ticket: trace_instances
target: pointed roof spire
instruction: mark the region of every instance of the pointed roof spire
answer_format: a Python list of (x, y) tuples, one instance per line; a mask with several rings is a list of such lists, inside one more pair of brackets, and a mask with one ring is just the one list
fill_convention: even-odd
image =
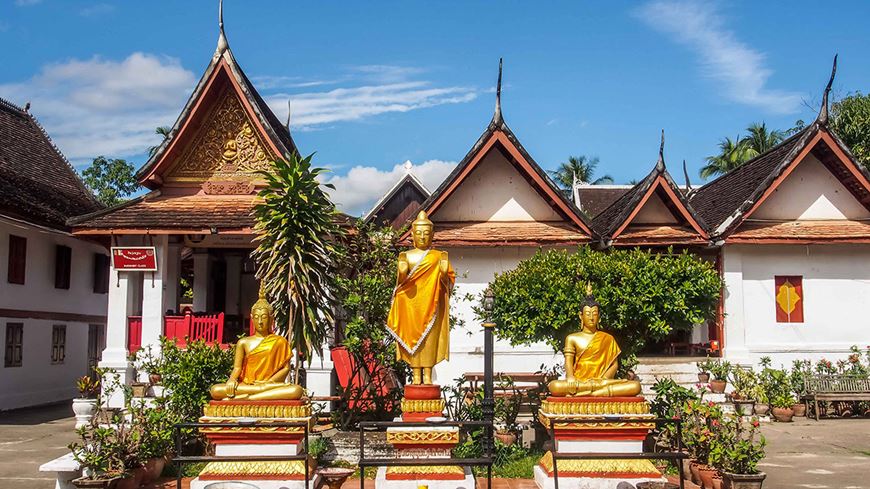
[(693, 190), (690, 180), (688, 171), (687, 170), (687, 166), (686, 161), (687, 160), (683, 159), (683, 170), (685, 181), (685, 185), (688, 192), (692, 192)]
[(664, 129), (662, 129), (661, 134), (661, 139), (658, 159), (656, 163), (656, 169), (660, 171), (665, 170), (665, 165), (663, 155), (665, 141), (664, 134)]
[(228, 42), (224, 31), (223, 14), (223, 0), (219, 0), (219, 37), (216, 51), (216, 55), (222, 54), (224, 52), (228, 49)]
[(819, 114), (817, 119), (819, 123), (825, 124), (828, 122), (829, 114), (829, 96), (836, 73), (838, 54), (835, 54), (830, 79), (824, 91), (822, 102)]
[(291, 101), (291, 100), (292, 99), (288, 98), (287, 103), (288, 108), (288, 112), (285, 126), (289, 134), (290, 131), (291, 119), (292, 110)]
[(497, 84), (496, 91), (496, 101), (494, 114), (493, 119), (493, 123), (499, 124), (503, 122), (502, 112), (501, 107), (501, 92), (502, 82), (503, 62), (503, 58), (500, 58), (499, 63), (499, 67)]

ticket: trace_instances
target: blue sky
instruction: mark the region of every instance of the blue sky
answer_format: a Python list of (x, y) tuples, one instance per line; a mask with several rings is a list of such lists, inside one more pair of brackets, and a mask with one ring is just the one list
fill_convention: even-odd
[[(548, 170), (570, 155), (586, 154), (601, 158), (600, 173), (609, 173), (620, 184), (647, 174), (656, 159), (660, 129), (666, 132), (666, 162), (681, 181), (680, 161), (686, 159), (695, 182), (704, 157), (714, 153), (719, 138), (737, 135), (749, 122), (764, 121), (776, 128), (790, 128), (796, 119), (813, 120), (834, 52), (841, 58), (834, 94), (867, 91), (870, 2), (839, 2), (835, 9), (819, 2), (703, 2), (656, 0), (644, 2), (516, 1), (416, 2), (306, 2), (225, 0), (225, 25), (231, 48), (248, 75), (282, 120), (288, 96), (293, 103), (293, 136), (304, 153), (317, 151), (316, 162), (333, 170), (332, 181), (340, 188), (334, 197), (346, 212), (361, 213), (400, 175), (402, 163), (409, 159), (428, 186), (435, 187), (480, 135), (492, 115), (498, 58), (505, 57), (503, 104), (506, 120), (535, 159)], [(101, 153), (143, 164), (147, 147), (159, 142), (152, 129), (158, 125), (171, 125), (209, 60), (217, 39), (217, 0), (90, 2), (70, 0), (2, 0), (0, 7), (0, 44), (4, 45), (0, 96), (19, 104), (32, 101), (32, 110), (68, 157), (79, 167)]]

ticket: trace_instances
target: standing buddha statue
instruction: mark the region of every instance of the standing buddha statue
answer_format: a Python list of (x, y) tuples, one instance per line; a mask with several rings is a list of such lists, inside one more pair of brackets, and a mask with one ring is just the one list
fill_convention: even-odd
[(433, 236), (433, 223), (429, 220), (425, 211), (421, 211), (411, 226), (413, 249), (399, 253), (397, 281), (387, 322), (388, 329), (397, 341), (397, 357), (411, 365), (413, 373), (412, 385), (432, 385), (432, 368), (439, 362), (449, 358), (449, 295), (455, 281), (455, 275), (449, 261), (447, 252), (439, 251), (431, 248)]
[(581, 330), (567, 336), (564, 349), (565, 367), (565, 379), (555, 380), (549, 383), (550, 394), (554, 397), (579, 396), (637, 396), (641, 391), (641, 386), (638, 381), (615, 379), (618, 368), (618, 357), (621, 351), (613, 336), (599, 329), (599, 313), (600, 305), (592, 294), (591, 285), (586, 286), (587, 295), (581, 307), (580, 317), (582, 326)]

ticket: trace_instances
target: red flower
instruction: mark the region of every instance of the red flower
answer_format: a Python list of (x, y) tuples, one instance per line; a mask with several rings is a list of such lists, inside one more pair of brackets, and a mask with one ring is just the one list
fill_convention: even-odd
[(752, 425), (754, 428), (758, 428), (760, 425), (759, 421), (755, 420), (753, 420)]

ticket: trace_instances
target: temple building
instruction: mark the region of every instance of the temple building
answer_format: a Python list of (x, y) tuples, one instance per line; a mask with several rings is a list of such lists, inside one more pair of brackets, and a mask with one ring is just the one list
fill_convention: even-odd
[(419, 179), (414, 175), (411, 163), (409, 161), (405, 163), (405, 174), (379, 199), (368, 213), (362, 217), (363, 222), (379, 226), (389, 226), (398, 230), (402, 227), (414, 216), (431, 193)]
[(103, 207), (86, 187), (29, 110), (0, 99), (0, 263), (0, 341), (4, 341), (0, 372), (0, 411), (71, 399), (77, 394), (75, 382), (78, 377), (90, 374), (100, 357), (105, 337), (109, 263), (106, 248), (97, 241), (73, 237), (65, 221), (72, 216), (95, 211)]

